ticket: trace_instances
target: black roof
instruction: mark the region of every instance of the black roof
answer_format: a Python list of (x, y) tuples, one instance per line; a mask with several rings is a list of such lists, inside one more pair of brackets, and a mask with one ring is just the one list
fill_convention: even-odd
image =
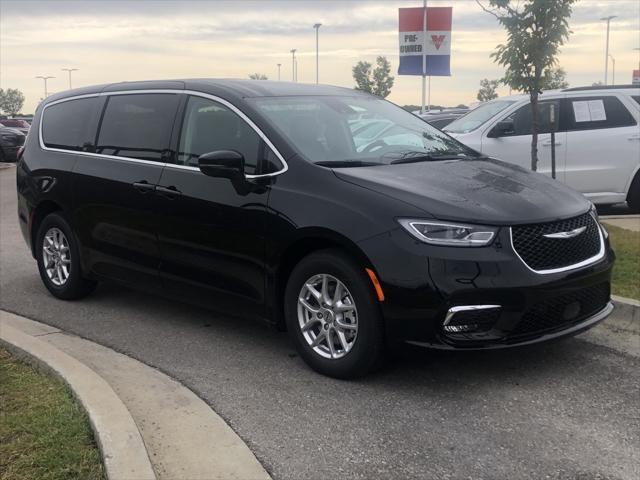
[(206, 79), (160, 80), (125, 82), (98, 85), (69, 90), (52, 95), (46, 99), (46, 103), (73, 96), (84, 95), (106, 92), (113, 92), (129, 90), (161, 89), (184, 90), (192, 90), (224, 97), (246, 98), (251, 97), (290, 96), (366, 95), (370, 94), (353, 89), (341, 87), (280, 81), (233, 79)]

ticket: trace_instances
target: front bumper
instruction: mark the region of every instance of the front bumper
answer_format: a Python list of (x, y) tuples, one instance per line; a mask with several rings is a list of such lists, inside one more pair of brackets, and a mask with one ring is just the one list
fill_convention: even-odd
[[(512, 248), (507, 229), (501, 229), (495, 242), (490, 247), (474, 248), (435, 247), (413, 240), (404, 230), (398, 229), (359, 243), (374, 265), (386, 297), (380, 305), (385, 322), (387, 338), (391, 341), (400, 340), (434, 348), (461, 349), (497, 348), (534, 343), (581, 332), (605, 318), (612, 310), (610, 303), (610, 278), (615, 256), (606, 239), (604, 257), (594, 263), (566, 271), (548, 274), (539, 274), (532, 271), (518, 258)], [(478, 331), (447, 332), (443, 325), (452, 306), (493, 305), (500, 307), (493, 311), (490, 323)]]

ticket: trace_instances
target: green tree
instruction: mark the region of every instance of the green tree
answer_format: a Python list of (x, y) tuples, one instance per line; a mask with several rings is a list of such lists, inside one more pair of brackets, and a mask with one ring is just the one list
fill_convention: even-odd
[(552, 68), (546, 69), (542, 78), (543, 83), (542, 90), (562, 89), (566, 88), (570, 85), (566, 79), (566, 71), (560, 67), (556, 69)]
[(498, 97), (496, 90), (500, 83), (500, 80), (490, 80), (485, 78), (480, 81), (480, 88), (477, 94), (477, 100), (482, 102), (492, 100)]
[(394, 77), (390, 75), (391, 70), (390, 63), (386, 57), (380, 56), (376, 60), (376, 66), (375, 70), (370, 62), (360, 61), (352, 68), (352, 74), (356, 84), (356, 89), (368, 92), (383, 98), (385, 98), (391, 93), (391, 89), (394, 83)]
[(507, 43), (496, 46), (496, 51), (491, 54), (495, 61), (506, 68), (504, 82), (514, 90), (529, 94), (531, 104), (532, 118), (531, 170), (537, 170), (539, 117), (538, 97), (544, 86), (544, 72), (555, 65), (559, 48), (568, 39), (570, 32), (568, 22), (575, 0), (521, 0), (514, 2), (507, 0), (489, 0), (490, 8), (485, 7), (480, 0), (476, 0), (483, 10), (495, 16), (507, 32)]
[(266, 74), (258, 73), (254, 73), (249, 75), (249, 78), (253, 80), (268, 80), (268, 78)]
[(0, 89), (0, 110), (1, 112), (10, 116), (14, 116), (20, 112), (24, 104), (25, 96), (17, 89), (12, 89), (10, 88), (6, 90)]

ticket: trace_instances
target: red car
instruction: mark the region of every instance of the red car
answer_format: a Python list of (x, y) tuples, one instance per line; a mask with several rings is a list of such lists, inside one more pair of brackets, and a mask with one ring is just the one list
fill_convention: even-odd
[(0, 125), (7, 127), (13, 128), (19, 130), (26, 135), (29, 131), (30, 125), (27, 121), (20, 119), (0, 119)]

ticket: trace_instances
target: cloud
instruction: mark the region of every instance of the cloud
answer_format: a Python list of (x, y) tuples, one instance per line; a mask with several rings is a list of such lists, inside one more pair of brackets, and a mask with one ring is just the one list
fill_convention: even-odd
[[(358, 60), (374, 60), (377, 55), (387, 55), (395, 71), (398, 62), (397, 8), (416, 4), (415, 0), (383, 1), (300, 0), (296, 1), (130, 1), (120, 0), (66, 1), (0, 0), (0, 87), (20, 87), (27, 96), (27, 109), (33, 109), (41, 94), (42, 86), (34, 75), (49, 74), (59, 77), (50, 82), (50, 89), (58, 91), (64, 89), (67, 81), (60, 69), (64, 67), (77, 67), (81, 70), (74, 73), (74, 84), (81, 85), (139, 79), (193, 77), (245, 77), (252, 72), (265, 72), (273, 79), (277, 74), (276, 63), (282, 63), (282, 79), (290, 78), (290, 48), (297, 48), (300, 81), (315, 81), (315, 38), (312, 25), (320, 21), (321, 81), (352, 87), (351, 67)], [(628, 72), (637, 65), (638, 32), (640, 28), (640, 5), (634, 0), (601, 1), (583, 0), (576, 4), (570, 24), (574, 32), (560, 54), (560, 64), (567, 69), (570, 84), (584, 84), (601, 79), (604, 60), (604, 23), (598, 19), (606, 15), (619, 15), (612, 24), (611, 45), (618, 72)], [(494, 17), (486, 13), (472, 0), (428, 0), (431, 6), (453, 5), (452, 77), (433, 79), (432, 86), (433, 102), (456, 104), (474, 99), (480, 78), (499, 78), (503, 71), (489, 57), (495, 46), (505, 40), (505, 33)], [(397, 77), (391, 100), (401, 103), (419, 102), (419, 77)]]

